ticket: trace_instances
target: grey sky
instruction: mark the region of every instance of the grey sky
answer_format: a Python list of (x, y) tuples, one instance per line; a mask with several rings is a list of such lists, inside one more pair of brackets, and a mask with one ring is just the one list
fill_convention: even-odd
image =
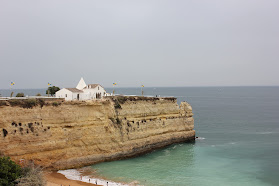
[(273, 0), (124, 0), (97, 1), (91, 0), (26, 0), (22, 1), (0, 0), (0, 89), (9, 88), (10, 80), (16, 83), (15, 88), (46, 88), (48, 82), (61, 87), (74, 87), (78, 82), (80, 77), (84, 77), (86, 83), (98, 83), (110, 88), (115, 81), (120, 87), (137, 86), (143, 85), (148, 86), (198, 86), (279, 85), (279, 10), (279, 0)]

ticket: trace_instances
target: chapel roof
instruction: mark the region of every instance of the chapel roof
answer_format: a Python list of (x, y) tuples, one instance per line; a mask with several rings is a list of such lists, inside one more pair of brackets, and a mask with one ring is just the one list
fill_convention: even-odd
[(93, 89), (97, 87), (98, 86), (103, 87), (99, 84), (88, 84), (87, 88), (88, 87), (89, 87)]
[(84, 92), (76, 88), (64, 88), (72, 92), (77, 93), (82, 93)]
[(81, 76), (81, 78), (77, 86), (75, 87), (80, 90), (81, 90), (86, 87), (86, 84), (83, 78)]

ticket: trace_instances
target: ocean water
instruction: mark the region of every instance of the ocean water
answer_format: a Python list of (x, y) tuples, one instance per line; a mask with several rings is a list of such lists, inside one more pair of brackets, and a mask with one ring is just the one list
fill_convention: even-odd
[(0, 97), (9, 97), (13, 91), (13, 97), (15, 97), (17, 93), (24, 93), (25, 96), (34, 96), (38, 94), (38, 93), (42, 95), (42, 96), (46, 96), (46, 89), (0, 89)]
[[(101, 177), (120, 182), (131, 182), (136, 180), (143, 185), (150, 186), (179, 185), (188, 186), (213, 185), (252, 186), (279, 185), (279, 87), (182, 87), (180, 88), (144, 88), (145, 95), (173, 96), (178, 98), (178, 104), (182, 101), (187, 101), (192, 105), (194, 114), (196, 135), (201, 138), (192, 143), (185, 143), (175, 144), (139, 157), (117, 161), (100, 163), (90, 167)], [(116, 88), (116, 94), (137, 95), (141, 94), (141, 88)], [(21, 90), (21, 92), (28, 91), (28, 95), (37, 94), (40, 90)], [(9, 94), (9, 90), (0, 90), (1, 95)], [(112, 92), (112, 89), (107, 89), (108, 92)], [(41, 90), (42, 93), (46, 90)]]
[[(163, 149), (135, 158), (118, 161), (101, 163), (91, 166), (98, 174), (112, 180), (130, 182), (136, 180), (141, 184), (148, 186), (181, 185), (191, 186), (210, 185), (214, 186), (219, 185), (248, 185), (258, 186), (271, 185), (279, 185), (279, 87), (189, 87), (185, 88), (144, 88), (146, 95), (174, 96), (178, 98), (179, 103), (184, 100), (189, 102), (193, 108), (195, 123), (196, 136), (202, 137), (194, 143), (189, 143), (175, 144)], [(140, 94), (140, 89), (121, 89), (115, 90), (119, 93), (126, 94)]]

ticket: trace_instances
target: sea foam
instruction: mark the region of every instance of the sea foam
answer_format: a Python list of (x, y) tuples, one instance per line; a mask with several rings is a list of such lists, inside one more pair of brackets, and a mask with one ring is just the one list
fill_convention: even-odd
[(72, 180), (76, 180), (88, 183), (90, 183), (107, 186), (107, 185), (112, 186), (123, 186), (136, 185), (136, 183), (132, 183), (128, 184), (119, 183), (102, 179), (98, 178), (94, 178), (90, 176), (81, 176), (81, 174), (78, 170), (74, 169), (70, 169), (66, 170), (59, 170), (58, 173), (65, 175), (66, 178)]

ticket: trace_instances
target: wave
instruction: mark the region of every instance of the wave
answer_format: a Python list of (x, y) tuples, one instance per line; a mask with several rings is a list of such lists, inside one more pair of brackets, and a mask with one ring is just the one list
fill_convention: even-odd
[(134, 182), (133, 183), (127, 184), (119, 183), (111, 181), (98, 178), (94, 178), (90, 176), (82, 176), (80, 172), (78, 170), (74, 169), (70, 169), (66, 170), (59, 170), (58, 173), (63, 174), (67, 179), (74, 180), (82, 181), (83, 182), (96, 184), (97, 183), (98, 185), (102, 185), (106, 186), (107, 184), (111, 186), (128, 186), (132, 184), (134, 185), (138, 184)]
[(256, 134), (262, 135), (271, 134), (278, 134), (279, 132), (279, 131), (266, 131), (264, 132), (240, 132), (240, 134), (245, 134), (250, 135), (253, 134), (251, 135)]
[(228, 142), (230, 143), (219, 144), (209, 145), (212, 147), (222, 147), (230, 145), (235, 145), (238, 143), (236, 142)]
[(256, 132), (256, 134), (272, 134), (277, 132)]
[(195, 138), (195, 140), (203, 140), (207, 138), (202, 137), (197, 137), (199, 138)]

